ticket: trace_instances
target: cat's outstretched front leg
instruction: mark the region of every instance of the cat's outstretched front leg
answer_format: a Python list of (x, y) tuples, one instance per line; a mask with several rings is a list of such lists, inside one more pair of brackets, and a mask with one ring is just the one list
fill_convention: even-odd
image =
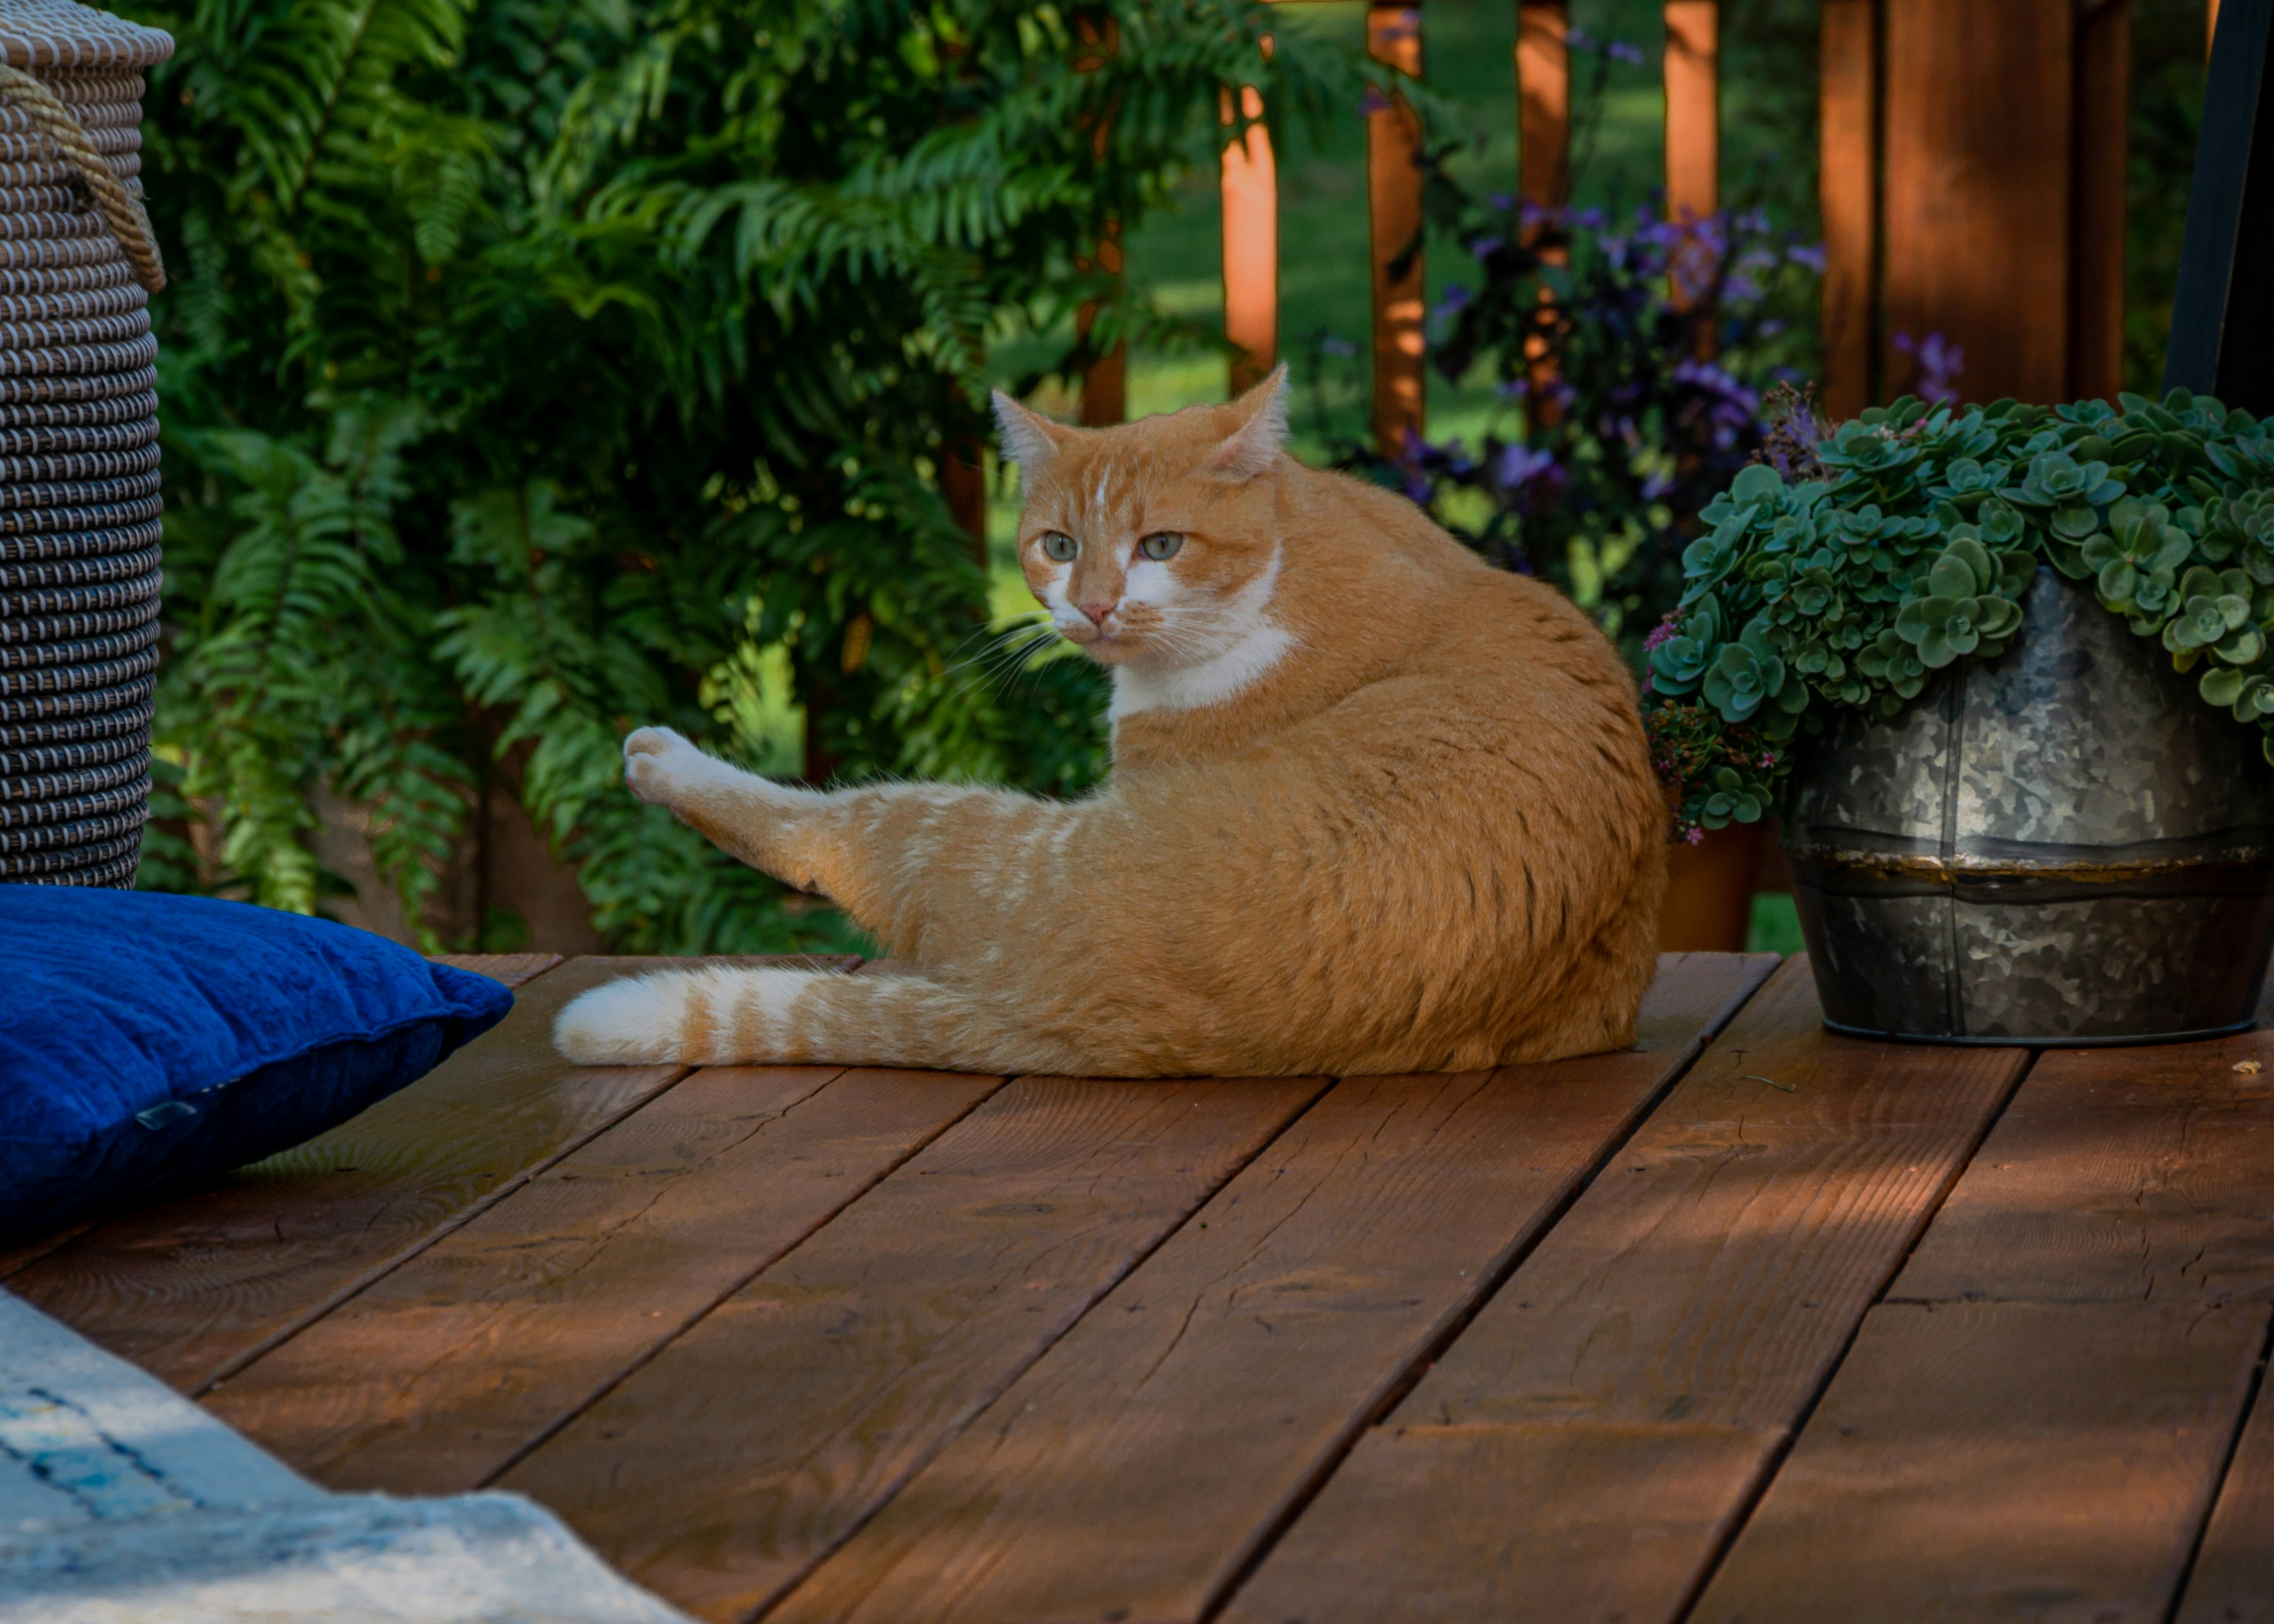
[(734, 857), (801, 889), (829, 889), (814, 870), (804, 834), (828, 795), (802, 786), (779, 785), (706, 754), (671, 728), (644, 727), (629, 733), (623, 745), (626, 786), (640, 801), (662, 806)]
[(671, 729), (644, 728), (629, 735), (625, 745), (627, 784), (640, 799), (665, 807), (730, 854), (800, 889), (821, 891), (842, 906), (862, 928), (904, 953), (918, 951), (926, 924), (937, 916), (931, 868), (949, 853), (960, 861), (1012, 861), (1013, 843), (1078, 816), (1074, 808), (996, 788), (936, 785), (877, 785), (827, 792), (773, 783), (709, 756)]

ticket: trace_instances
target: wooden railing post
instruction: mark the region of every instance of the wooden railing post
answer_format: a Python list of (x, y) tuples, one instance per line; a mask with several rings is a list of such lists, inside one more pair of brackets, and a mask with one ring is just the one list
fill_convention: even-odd
[(1707, 217), (1718, 209), (1719, 104), (1718, 87), (1718, 6), (1714, 0), (1668, 0), (1663, 8), (1665, 32), (1664, 55), (1666, 211), (1669, 221)]
[(1515, 59), (1518, 105), (1519, 195), (1543, 208), (1562, 207), (1570, 199), (1570, 125), (1569, 8), (1567, 0), (1519, 0)]
[(1878, 0), (1824, 0), (1820, 26), (1820, 127), (1819, 192), (1826, 262), (1821, 290), (1822, 406), (1833, 420), (1850, 419), (1872, 402), (1874, 360), (1878, 351), (1876, 284), (1879, 212), (1879, 47), (1880, 26)]
[[(1109, 426), (1122, 422), (1126, 416), (1126, 342), (1117, 342), (1112, 349), (1095, 360), (1083, 374), (1080, 418), (1084, 426)], [(1118, 22), (1092, 11), (1075, 11), (1076, 71), (1097, 71), (1118, 49)], [(1117, 280), (1124, 271), (1120, 222), (1109, 216), (1103, 223), (1101, 237), (1091, 256), (1077, 256), (1075, 265), (1085, 272), (1094, 266)], [(1077, 336), (1086, 340), (1096, 318), (1097, 304), (1090, 301), (1077, 312)], [(1103, 161), (1110, 138), (1111, 120), (1101, 118), (1092, 134), (1095, 154)]]
[(2076, 23), (2074, 90), (2072, 112), (2072, 178), (2068, 392), (2072, 396), (2113, 401), (2122, 387), (2130, 30), (2128, 0), (2099, 0), (2081, 10)]
[(983, 571), (987, 565), (984, 450), (975, 441), (945, 448), (939, 462), (939, 487), (955, 524), (968, 538), (972, 556)]
[[(1259, 90), (1251, 85), (1239, 89), (1239, 113), (1253, 122), (1224, 147), (1221, 159), (1222, 263), (1225, 337), (1239, 351), (1230, 364), (1230, 392), (1235, 396), (1259, 382), (1276, 364), (1277, 330), (1277, 207), (1275, 159)], [(1221, 117), (1226, 127), (1237, 124), (1231, 91), (1226, 88), (1222, 96)]]
[[(1373, 294), (1373, 426), (1378, 448), (1387, 456), (1399, 454), (1409, 433), (1419, 434), (1425, 424), (1421, 176), (1419, 118), (1402, 97), (1391, 93), (1367, 113), (1368, 190)], [(1374, 58), (1412, 76), (1422, 70), (1420, 5), (1374, 0), (1367, 10), (1367, 50)]]

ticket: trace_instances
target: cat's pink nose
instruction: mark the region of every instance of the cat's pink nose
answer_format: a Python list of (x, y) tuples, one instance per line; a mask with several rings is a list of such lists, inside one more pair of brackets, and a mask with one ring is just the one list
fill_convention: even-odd
[(1082, 603), (1080, 607), (1082, 613), (1095, 625), (1102, 628), (1103, 622), (1117, 605), (1114, 602)]

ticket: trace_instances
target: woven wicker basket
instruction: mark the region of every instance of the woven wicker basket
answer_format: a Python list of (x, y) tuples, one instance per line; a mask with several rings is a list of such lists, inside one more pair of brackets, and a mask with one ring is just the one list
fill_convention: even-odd
[(0, 0), (0, 882), (131, 886), (148, 808), (150, 729), (158, 652), (161, 508), (154, 342), (146, 305), (164, 278), (139, 204), (141, 71), (171, 56), (171, 37), (67, 0)]

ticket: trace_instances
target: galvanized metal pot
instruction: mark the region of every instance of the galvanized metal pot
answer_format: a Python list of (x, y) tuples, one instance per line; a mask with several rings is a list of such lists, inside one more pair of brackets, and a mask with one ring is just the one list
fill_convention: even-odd
[(1784, 841), (1827, 1027), (1858, 1035), (1939, 1042), (2057, 1045), (2165, 1041), (2245, 1029), (2252, 1024), (2274, 940), (2274, 771), (2261, 754), (2259, 733), (2205, 703), (2157, 641), (2136, 637), (2082, 585), (2042, 568), (2026, 599), (2023, 635), (1997, 659), (1958, 661), (1892, 723), (1848, 712), (1803, 748), (1791, 785)]

